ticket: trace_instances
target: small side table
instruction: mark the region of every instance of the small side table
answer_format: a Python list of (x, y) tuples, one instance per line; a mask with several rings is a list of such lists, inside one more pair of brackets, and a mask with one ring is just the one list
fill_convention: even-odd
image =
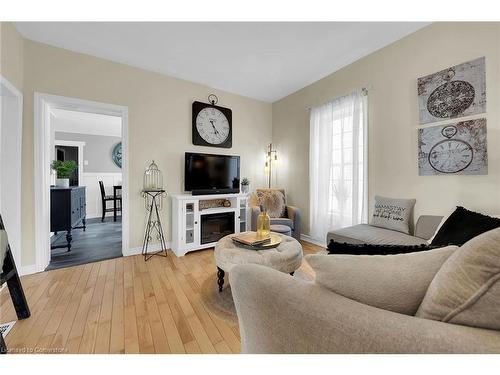
[[(159, 211), (161, 208), (161, 199), (166, 195), (166, 191), (162, 189), (145, 189), (141, 191), (143, 196), (146, 200), (146, 208), (148, 212), (148, 216), (143, 243), (142, 252), (145, 262), (155, 255), (167, 257), (167, 248), (162, 225), (160, 218)], [(153, 240), (154, 236), (160, 242), (160, 250), (153, 252), (148, 252), (149, 243)]]

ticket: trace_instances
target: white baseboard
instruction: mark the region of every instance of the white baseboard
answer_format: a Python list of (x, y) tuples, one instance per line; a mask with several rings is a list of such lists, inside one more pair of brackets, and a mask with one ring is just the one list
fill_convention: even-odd
[[(99, 214), (100, 215), (95, 214), (91, 214), (86, 216), (86, 219), (90, 219), (99, 218), (99, 220), (102, 216)], [(108, 212), (105, 214), (105, 218), (113, 218), (113, 212)], [(121, 214), (119, 214), (116, 216), (121, 218)]]
[(305, 234), (301, 234), (300, 236), (301, 240), (302, 240), (309, 243), (326, 248), (327, 246), (326, 242), (322, 243), (321, 241), (316, 240)]
[[(30, 275), (31, 274), (38, 273), (37, 269), (35, 264), (31, 265), (23, 266), (18, 267), (18, 272), (20, 276)], [(140, 247), (130, 248), (129, 250), (124, 252), (122, 256), (127, 256), (138, 255), (142, 253), (142, 246)], [(160, 244), (158, 243), (154, 243), (149, 246), (148, 249), (149, 252), (154, 252), (160, 250)], [(171, 245), (169, 241), (166, 242), (167, 248), (167, 249), (171, 249)]]
[[(129, 256), (142, 254), (142, 246), (139, 247), (131, 248), (123, 253), (123, 256)], [(152, 252), (159, 251), (160, 249), (160, 245), (159, 243), (155, 243), (148, 246), (148, 252)], [(166, 241), (167, 250), (171, 248), (171, 245), (169, 241)]]
[(23, 266), (18, 267), (18, 272), (20, 276), (23, 276), (33, 274), (38, 272), (35, 264), (31, 265)]

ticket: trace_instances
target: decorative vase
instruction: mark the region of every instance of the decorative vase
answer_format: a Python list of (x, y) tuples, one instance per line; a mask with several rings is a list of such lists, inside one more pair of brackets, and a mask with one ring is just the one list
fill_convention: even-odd
[(257, 236), (260, 237), (266, 237), (270, 235), (270, 218), (265, 209), (261, 206), (261, 212), (257, 218)]
[(56, 178), (56, 185), (57, 187), (68, 188), (69, 186), (69, 178)]
[(249, 191), (249, 185), (241, 185), (241, 190), (243, 194), (247, 194)]

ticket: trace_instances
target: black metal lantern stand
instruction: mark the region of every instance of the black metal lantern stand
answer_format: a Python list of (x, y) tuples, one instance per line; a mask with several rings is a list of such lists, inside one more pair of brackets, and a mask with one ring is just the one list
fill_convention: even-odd
[[(155, 162), (153, 161), (145, 172), (144, 177), (144, 184), (142, 192), (142, 195), (145, 199), (145, 206), (148, 213), (147, 216), (148, 217), (144, 236), (142, 251), (145, 262), (155, 255), (163, 256), (167, 257), (167, 248), (159, 212), (162, 210), (162, 199), (166, 196), (166, 192), (163, 188), (163, 183), (162, 174)], [(148, 252), (149, 243), (155, 239), (158, 240), (160, 245), (160, 250), (153, 252)]]
[[(165, 190), (161, 189), (144, 189), (142, 193), (144, 197), (149, 204), (148, 211), (148, 218), (143, 243), (142, 252), (145, 261), (149, 260), (153, 255), (167, 256), (167, 248), (159, 212), (161, 208), (161, 200), (166, 194)], [(156, 238), (160, 244), (160, 250), (153, 252), (148, 252), (148, 248), (151, 241)]]

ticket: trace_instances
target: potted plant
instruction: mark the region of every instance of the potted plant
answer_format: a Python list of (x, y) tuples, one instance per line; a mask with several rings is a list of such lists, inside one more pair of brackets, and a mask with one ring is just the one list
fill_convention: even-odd
[(69, 187), (69, 179), (74, 171), (76, 170), (77, 166), (76, 162), (73, 160), (68, 160), (64, 161), (54, 160), (51, 165), (51, 168), (56, 171), (57, 176), (56, 181), (56, 187)]
[(242, 192), (245, 194), (249, 192), (249, 188), (250, 180), (246, 177), (242, 179), (241, 184)]

